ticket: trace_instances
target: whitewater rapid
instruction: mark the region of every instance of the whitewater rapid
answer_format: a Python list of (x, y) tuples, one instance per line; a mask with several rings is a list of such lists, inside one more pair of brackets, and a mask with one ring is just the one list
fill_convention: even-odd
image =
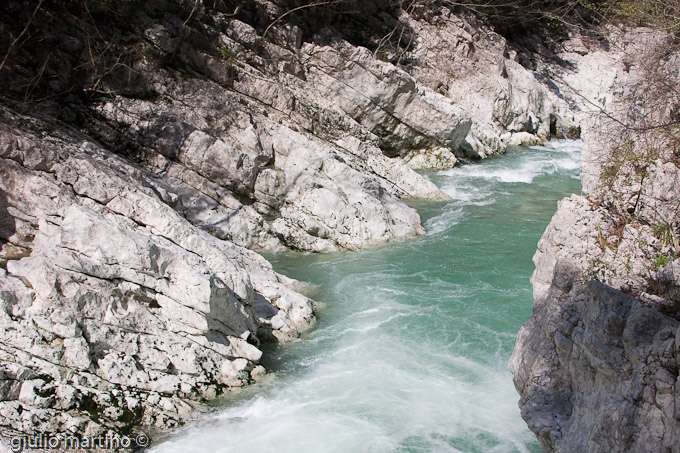
[(323, 303), (317, 328), (299, 341), (265, 351), (265, 366), (272, 372), (264, 381), (227, 398), (213, 412), (155, 444), (153, 452), (431, 452), (537, 452), (541, 449), (519, 415), (516, 394), (507, 365), (518, 329), (531, 313), (532, 299), (529, 277), (533, 269), (531, 255), (560, 198), (580, 190), (578, 176), (579, 142), (565, 141), (538, 147), (512, 149), (508, 155), (428, 175), (455, 200), (449, 203), (429, 203), (418, 206), (428, 235), (360, 252), (325, 255), (281, 254), (269, 257), (278, 271), (317, 285), (316, 299)]

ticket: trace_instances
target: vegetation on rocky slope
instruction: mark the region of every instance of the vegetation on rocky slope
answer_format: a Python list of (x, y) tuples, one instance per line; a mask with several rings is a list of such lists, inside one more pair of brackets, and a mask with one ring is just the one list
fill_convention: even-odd
[(674, 451), (680, 435), (676, 406), (679, 397), (677, 337), (680, 317), (680, 267), (678, 239), (680, 233), (679, 92), (678, 2), (602, 2), (595, 5), (599, 26), (591, 30), (605, 37), (610, 57), (593, 66), (593, 78), (604, 82), (606, 89), (598, 93), (572, 87), (592, 112), (582, 157), (583, 195), (563, 200), (538, 245), (532, 282), (534, 289), (534, 314), (519, 332), (511, 364), (523, 417), (547, 451)]

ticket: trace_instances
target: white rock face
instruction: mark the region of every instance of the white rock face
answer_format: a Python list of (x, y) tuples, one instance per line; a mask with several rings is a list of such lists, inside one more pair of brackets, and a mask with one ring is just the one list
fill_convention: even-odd
[[(129, 69), (149, 86), (125, 91), (107, 77), (82, 100), (35, 104), (25, 117), (3, 103), (0, 116), (0, 428), (18, 432), (64, 432), (95, 433), (128, 428), (134, 424), (167, 428), (185, 421), (204, 401), (262, 378), (260, 342), (294, 340), (314, 322), (312, 301), (294, 290), (296, 282), (274, 272), (269, 263), (250, 249), (326, 252), (350, 250), (424, 234), (418, 213), (405, 203), (411, 198), (442, 200), (449, 198), (417, 170), (453, 167), (460, 157), (478, 158), (504, 151), (507, 145), (546, 141), (554, 125), (567, 131), (580, 119), (553, 83), (521, 66), (504, 39), (470, 19), (457, 17), (449, 9), (431, 5), (431, 16), (402, 12), (399, 21), (413, 30), (413, 39), (399, 60), (351, 43), (325, 25), (306, 35), (296, 26), (282, 19), (263, 36), (262, 21), (283, 15), (280, 6), (260, 0), (228, 14), (216, 2), (199, 2), (182, 16), (183, 2), (150, 0), (131, 16), (121, 41), (132, 43)], [(72, 67), (61, 74), (49, 74), (49, 84), (69, 90), (80, 70)], [(79, 54), (56, 47), (49, 58), (69, 64)], [(66, 36), (82, 36), (56, 16), (50, 25)], [(672, 182), (648, 197), (675, 196)], [(674, 169), (663, 168), (658, 175), (666, 182)], [(633, 251), (632, 239), (618, 249)], [(551, 275), (535, 277), (549, 286)], [(648, 232), (628, 231), (633, 239)]]
[[(139, 135), (131, 145), (144, 148), (139, 156), (144, 166), (158, 176), (152, 184), (186, 219), (217, 236), (251, 248), (288, 248), (306, 251), (327, 252), (345, 249), (353, 250), (369, 245), (424, 233), (417, 212), (401, 201), (410, 198), (446, 199), (435, 185), (409, 168), (401, 159), (388, 157), (380, 150), (394, 150), (394, 155), (405, 154), (409, 150), (437, 150), (451, 166), (455, 161), (451, 150), (456, 149), (470, 127), (466, 115), (446, 98), (418, 85), (412, 77), (392, 66), (373, 59), (368, 50), (343, 44), (340, 51), (326, 46), (306, 45), (296, 53), (269, 43), (270, 65), (293, 58), (299, 65), (305, 80), (285, 71), (271, 72), (249, 67), (240, 72), (231, 92), (203, 79), (173, 80), (173, 84), (158, 84), (157, 89), (171, 100), (178, 100), (178, 93), (193, 93), (188, 97), (165, 104), (121, 98), (101, 106), (99, 112), (105, 119)], [(245, 23), (231, 20), (224, 42), (247, 53), (260, 43), (254, 30)]]
[[(133, 69), (147, 79), (152, 96), (107, 96), (88, 104), (79, 132), (46, 117), (57, 104), (26, 117), (3, 105), (0, 109), (0, 359), (0, 429), (15, 432), (74, 432), (90, 434), (139, 426), (167, 429), (184, 421), (207, 400), (262, 378), (260, 342), (294, 340), (315, 321), (312, 301), (291, 289), (297, 283), (274, 272), (267, 260), (244, 248), (322, 252), (356, 249), (425, 233), (417, 213), (404, 202), (411, 198), (440, 200), (449, 198), (414, 168), (444, 168), (456, 164), (455, 153), (471, 127), (470, 117), (449, 98), (426, 87), (402, 69), (374, 58), (370, 51), (339, 39), (333, 45), (302, 43), (299, 30), (283, 23), (271, 30), (271, 40), (263, 40), (250, 24), (199, 7), (185, 24), (153, 1), (129, 24), (138, 30), (145, 50)], [(213, 53), (200, 45), (202, 36), (210, 36)], [(160, 64), (163, 58), (175, 60), (176, 66)]]
[[(366, 48), (355, 46), (324, 28), (316, 36), (306, 36), (295, 26), (272, 27), (268, 40), (263, 40), (252, 26), (235, 18), (211, 17), (219, 46), (228, 57), (226, 63), (195, 49), (180, 48), (178, 56), (203, 77), (178, 77), (164, 68), (151, 67), (154, 89), (165, 102), (147, 101), (120, 97), (97, 108), (102, 120), (95, 129), (102, 140), (118, 145), (127, 140), (132, 155), (157, 178), (151, 184), (189, 221), (218, 237), (251, 248), (284, 248), (320, 252), (359, 248), (423, 233), (417, 213), (400, 201), (410, 198), (443, 199), (447, 196), (412, 169), (447, 168), (457, 164), (457, 155), (478, 158), (504, 151), (508, 145), (541, 143), (550, 137), (551, 124), (571, 125), (574, 119), (569, 106), (544, 78), (518, 64), (504, 39), (473, 21), (455, 16), (446, 8), (433, 7), (437, 14), (426, 19), (403, 13), (399, 20), (414, 30), (416, 38), (399, 66), (382, 60)], [(169, 24), (156, 24), (148, 36), (161, 51), (180, 38)], [(229, 80), (215, 72), (228, 63)]]
[[(4, 427), (19, 431), (61, 432), (76, 427), (81, 434), (108, 428), (126, 428), (130, 422), (166, 428), (186, 420), (202, 400), (211, 399), (227, 389), (249, 383), (261, 376), (259, 338), (294, 339), (314, 321), (312, 301), (288, 288), (294, 282), (275, 273), (261, 256), (215, 237), (187, 222), (147, 184), (152, 176), (77, 135), (44, 137), (3, 124), (0, 133), (0, 207), (4, 219), (2, 256), (5, 269), (0, 276), (0, 322), (2, 330), (0, 401)], [(4, 118), (20, 118), (3, 109)]]
[[(666, 287), (666, 294), (678, 294), (680, 275), (675, 270), (680, 264), (677, 260), (656, 272), (649, 269), (649, 258), (663, 249), (649, 229), (630, 227), (618, 238), (603, 236), (613, 226), (606, 208), (593, 208), (585, 198), (575, 196), (563, 201), (540, 242), (534, 261), (537, 267), (531, 279), (534, 289), (534, 314), (519, 332), (510, 367), (519, 393), (522, 415), (547, 451), (565, 452), (580, 451), (673, 451), (680, 437), (680, 426), (675, 408), (680, 392), (678, 377), (680, 323), (676, 304), (663, 298), (645, 293), (648, 277), (653, 278)], [(637, 299), (619, 289), (640, 294)]]
[(303, 58), (309, 58), (305, 62), (309, 66), (308, 81), (316, 88), (315, 92), (326, 99), (332, 99), (335, 106), (350, 117), (380, 137), (380, 148), (392, 155), (403, 155), (406, 150), (418, 150), (442, 147), (455, 150), (467, 134), (470, 124), (467, 114), (447, 98), (419, 84), (416, 80), (393, 65), (376, 60), (369, 50), (361, 47), (355, 48), (345, 44), (338, 48), (306, 45), (302, 48)]
[[(503, 37), (479, 23), (473, 17), (455, 16), (448, 8), (442, 7), (426, 14), (421, 18), (404, 15), (404, 19), (415, 31), (417, 37), (409, 56), (413, 61), (409, 67), (411, 74), (422, 83), (435, 91), (443, 94), (471, 116), (472, 126), (459, 151), (467, 157), (483, 158), (489, 155), (503, 153), (508, 145), (542, 143), (550, 138), (551, 119), (558, 118), (567, 123), (573, 122), (573, 115), (568, 105), (551, 91), (543, 75), (527, 69), (516, 61), (516, 52), (511, 50)], [(500, 139), (507, 134), (508, 140)]]

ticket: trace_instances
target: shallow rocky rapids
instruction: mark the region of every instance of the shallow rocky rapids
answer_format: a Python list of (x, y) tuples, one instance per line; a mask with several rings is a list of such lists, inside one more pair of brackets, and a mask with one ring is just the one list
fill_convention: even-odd
[(314, 296), (326, 304), (320, 310), (316, 327), (300, 342), (271, 348), (262, 359), (270, 372), (267, 379), (220, 402), (215, 411), (157, 440), (152, 452), (255, 451), (317, 452), (320, 444), (326, 452), (366, 451), (381, 452), (407, 451), (527, 453), (540, 451), (540, 444), (521, 418), (508, 365), (517, 331), (531, 313), (531, 258), (535, 245), (554, 212), (556, 200), (578, 190), (578, 142), (561, 141), (542, 146), (510, 148), (507, 155), (428, 174), (453, 200), (443, 203), (422, 203), (419, 210), (427, 231), (426, 236), (357, 252), (321, 256), (286, 253), (271, 254), (275, 269), (318, 286)]

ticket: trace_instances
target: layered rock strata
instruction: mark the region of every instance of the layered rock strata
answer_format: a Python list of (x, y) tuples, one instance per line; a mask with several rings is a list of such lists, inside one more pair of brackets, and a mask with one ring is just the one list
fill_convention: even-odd
[(669, 288), (679, 288), (680, 276), (677, 271), (678, 260), (656, 270), (648, 262), (665, 248), (649, 227), (626, 226), (620, 237), (603, 237), (601, 232), (614, 227), (611, 214), (602, 208), (595, 208), (583, 197), (574, 196), (561, 202), (557, 213), (541, 240), (535, 257), (536, 271), (532, 277), (534, 289), (534, 313), (519, 333), (511, 364), (524, 418), (548, 451), (673, 451), (680, 437), (677, 405), (680, 395), (678, 383), (680, 308), (669, 290), (649, 292), (649, 279)]
[(3, 110), (0, 138), (0, 207), (3, 217), (0, 282), (0, 318), (3, 334), (0, 344), (1, 403), (3, 426), (17, 432), (74, 432), (91, 435), (104, 428), (128, 430), (132, 422), (167, 428), (185, 420), (200, 401), (213, 399), (225, 389), (251, 383), (263, 375), (259, 339), (287, 340), (298, 337), (314, 320), (312, 301), (292, 290), (293, 281), (274, 272), (269, 263), (255, 253), (215, 237), (185, 221), (173, 208), (179, 197), (165, 190), (151, 175), (76, 133), (14, 128), (21, 118)]
[[(576, 125), (574, 115), (567, 103), (550, 91), (540, 68), (533, 70), (520, 64), (517, 52), (503, 37), (471, 16), (457, 15), (446, 9), (413, 14), (406, 19), (415, 31), (417, 36), (411, 56), (413, 60), (409, 67), (411, 73), (422, 83), (449, 98), (471, 115), (472, 121), (471, 129), (463, 142), (458, 154), (471, 158), (483, 158), (493, 154), (503, 153), (509, 145), (534, 145), (547, 141), (551, 136), (551, 126), (558, 117), (563, 124)], [(578, 133), (567, 133), (570, 138), (578, 138)]]

